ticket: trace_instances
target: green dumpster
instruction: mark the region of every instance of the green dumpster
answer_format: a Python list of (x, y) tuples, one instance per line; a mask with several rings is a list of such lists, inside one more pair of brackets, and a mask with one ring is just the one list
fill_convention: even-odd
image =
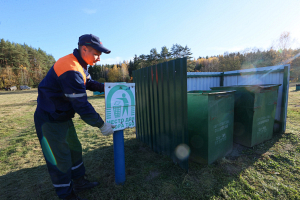
[(296, 84), (296, 91), (300, 90), (300, 84)]
[(232, 150), (233, 140), (233, 131), (234, 109), (234, 91), (189, 91), (187, 95), (188, 103), (188, 123), (189, 143), (191, 151), (190, 158), (193, 161), (200, 163), (210, 164), (218, 159), (223, 157)]
[(263, 85), (238, 85), (234, 86), (214, 87), (210, 89), (215, 90), (224, 90), (222, 91), (231, 90), (235, 90), (234, 119), (234, 128), (233, 141), (248, 147), (252, 147), (263, 142), (272, 138), (273, 133), (273, 129), (277, 104), (278, 94), (278, 89), (280, 85), (276, 84), (267, 84)]

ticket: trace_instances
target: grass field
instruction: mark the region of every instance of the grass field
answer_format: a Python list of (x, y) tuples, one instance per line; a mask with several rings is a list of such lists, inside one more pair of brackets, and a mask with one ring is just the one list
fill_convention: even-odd
[[(91, 180), (96, 180), (100, 182), (100, 186), (80, 194), (80, 196), (89, 199), (300, 199), (300, 113), (300, 91), (295, 92), (295, 84), (290, 85), (287, 125), (285, 134), (276, 135), (270, 140), (253, 148), (248, 148), (235, 144), (231, 154), (211, 165), (202, 165), (190, 162), (188, 174), (178, 166), (174, 164), (169, 157), (155, 153), (147, 146), (135, 139), (135, 129), (129, 129), (124, 132), (125, 141), (126, 185), (120, 186), (115, 184), (114, 175), (113, 144), (112, 136), (106, 137), (102, 136), (99, 130), (86, 124), (76, 114), (74, 121), (78, 135), (83, 147), (83, 156), (87, 172)], [(0, 199), (57, 199), (54, 189), (50, 179), (35, 131), (33, 116), (36, 106), (37, 90), (33, 89), (28, 91), (0, 92)], [(91, 92), (88, 92), (89, 100), (104, 119), (104, 97), (93, 97)]]

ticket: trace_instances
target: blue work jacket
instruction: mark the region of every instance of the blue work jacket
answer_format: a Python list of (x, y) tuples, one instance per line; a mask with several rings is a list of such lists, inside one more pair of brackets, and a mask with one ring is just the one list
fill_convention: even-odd
[(59, 59), (50, 69), (45, 77), (40, 83), (38, 87), (38, 108), (48, 112), (51, 117), (54, 121), (58, 121), (67, 120), (74, 117), (75, 112), (79, 114), (84, 121), (90, 125), (100, 128), (104, 122), (100, 116), (95, 110), (92, 105), (88, 102), (87, 97), (86, 90), (104, 92), (104, 84), (92, 80), (87, 70), (87, 64), (81, 57), (78, 49), (74, 49), (73, 54), (70, 54)]

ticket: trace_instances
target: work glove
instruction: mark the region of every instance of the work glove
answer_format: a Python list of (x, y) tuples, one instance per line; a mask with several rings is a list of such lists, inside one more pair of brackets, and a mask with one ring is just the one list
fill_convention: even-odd
[(108, 136), (114, 133), (113, 127), (114, 129), (116, 126), (109, 123), (104, 123), (104, 124), (100, 129), (102, 133), (104, 136)]

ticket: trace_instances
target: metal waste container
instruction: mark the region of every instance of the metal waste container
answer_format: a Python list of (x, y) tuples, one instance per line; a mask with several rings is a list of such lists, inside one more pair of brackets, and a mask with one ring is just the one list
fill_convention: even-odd
[(278, 96), (278, 89), (281, 84), (267, 84), (263, 85), (241, 85), (218, 87), (213, 87), (210, 89), (219, 91), (220, 90), (226, 91), (227, 90), (235, 90), (234, 119), (234, 128), (233, 141), (248, 147), (252, 147), (263, 142), (272, 138), (273, 134), (273, 129), (275, 118), (276, 109)]
[(218, 159), (223, 157), (232, 150), (233, 140), (234, 103), (234, 91), (189, 91), (187, 95), (188, 105), (188, 124), (189, 144), (191, 152), (190, 157), (191, 160), (199, 163), (211, 164)]

